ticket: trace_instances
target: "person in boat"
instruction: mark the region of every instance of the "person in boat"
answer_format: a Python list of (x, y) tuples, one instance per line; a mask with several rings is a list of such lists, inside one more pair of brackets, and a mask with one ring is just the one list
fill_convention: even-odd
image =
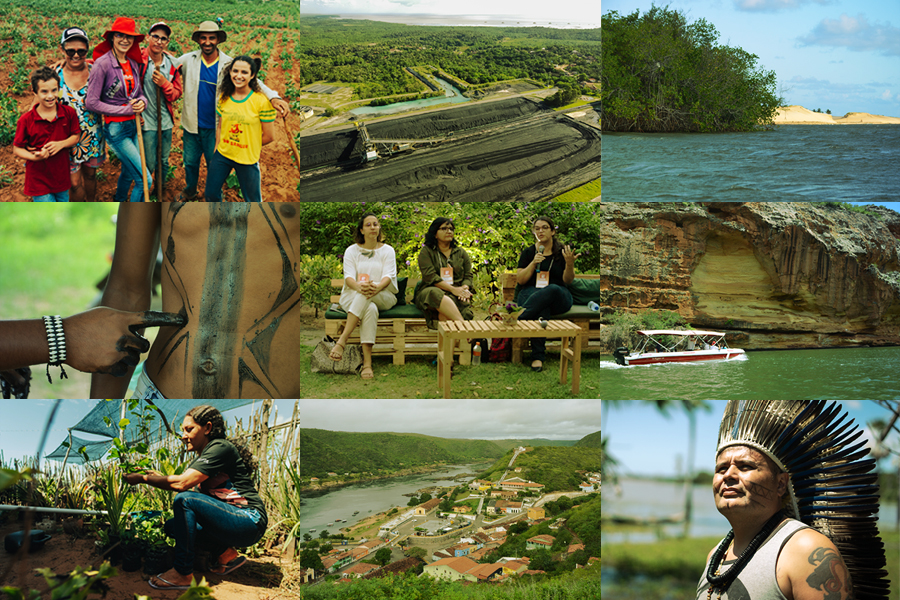
[(267, 528), (268, 519), (265, 507), (253, 481), (257, 468), (257, 462), (248, 448), (235, 440), (226, 439), (225, 423), (220, 411), (210, 405), (200, 405), (186, 412), (182, 425), (182, 439), (188, 451), (198, 455), (182, 475), (163, 475), (152, 470), (124, 475), (130, 485), (145, 484), (161, 489), (178, 492), (173, 502), (174, 518), (165, 523), (165, 533), (175, 539), (175, 561), (172, 569), (150, 578), (149, 583), (152, 588), (180, 590), (189, 589), (193, 576), (194, 558), (197, 549), (206, 549), (218, 561), (212, 572), (221, 575), (231, 573), (248, 561), (234, 547), (250, 547), (262, 538)]
[(360, 374), (363, 379), (373, 379), (372, 354), (375, 341), (379, 311), (391, 309), (397, 302), (396, 294), (399, 290), (397, 280), (395, 250), (384, 242), (380, 221), (374, 213), (366, 213), (360, 218), (354, 234), (355, 243), (346, 249), (343, 259), (344, 283), (339, 302), (340, 306), (348, 313), (347, 322), (330, 355), (332, 360), (340, 361), (350, 335), (359, 325), (363, 359), (363, 364)]
[[(575, 279), (574, 262), (580, 256), (574, 253), (569, 246), (562, 244), (557, 237), (557, 229), (552, 219), (546, 216), (539, 216), (533, 222), (532, 231), (536, 242), (521, 252), (516, 278), (519, 288), (517, 303), (526, 309), (519, 315), (519, 320), (533, 320), (567, 312), (572, 307), (573, 299), (567, 286)], [(541, 372), (545, 358), (546, 338), (530, 338), (532, 363), (531, 367), (534, 372)]]
[[(885, 562), (874, 519), (862, 517), (856, 505), (869, 504), (877, 512), (877, 476), (865, 474), (865, 462), (835, 456), (855, 439), (856, 425), (842, 438), (834, 430), (841, 425), (837, 405), (826, 407), (824, 402), (780, 402), (776, 401), (729, 401), (721, 425), (713, 485), (715, 507), (730, 522), (732, 530), (720, 544), (709, 553), (706, 569), (697, 586), (696, 600), (759, 600), (791, 598), (795, 600), (848, 600), (861, 597), (854, 592), (854, 583), (872, 589), (881, 585), (879, 570)], [(864, 550), (867, 561), (845, 561), (844, 554)], [(809, 435), (809, 425), (815, 418), (814, 431), (829, 432), (825, 437)], [(822, 495), (834, 485), (842, 486), (839, 494)], [(813, 504), (802, 500), (814, 497), (825, 498)]]
[(468, 253), (459, 246), (455, 238), (455, 227), (451, 219), (444, 217), (438, 217), (431, 224), (425, 236), (425, 240), (417, 261), (422, 277), (414, 295), (415, 306), (426, 315), (427, 326), (431, 329), (436, 329), (435, 319), (460, 321), (474, 319), (474, 314), (471, 305), (473, 283), (472, 264)]

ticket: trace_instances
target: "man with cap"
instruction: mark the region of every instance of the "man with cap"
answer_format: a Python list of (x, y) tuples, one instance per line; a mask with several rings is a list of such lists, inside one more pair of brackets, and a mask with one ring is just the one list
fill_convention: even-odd
[(87, 201), (94, 202), (96, 195), (96, 169), (105, 162), (106, 152), (100, 116), (87, 110), (85, 106), (88, 77), (92, 66), (87, 60), (89, 45), (88, 37), (84, 30), (78, 27), (69, 27), (62, 32), (60, 45), (64, 55), (64, 60), (53, 66), (60, 79), (59, 94), (59, 102), (72, 108), (76, 111), (81, 129), (81, 136), (78, 142), (70, 151), (70, 201), (75, 202)]
[(883, 578), (884, 553), (872, 515), (877, 512), (877, 478), (872, 460), (858, 460), (868, 454), (868, 449), (858, 452), (864, 444), (850, 446), (863, 432), (851, 422), (842, 423), (846, 415), (839, 417), (840, 406), (819, 401), (778, 402), (757, 400), (728, 402), (720, 431), (713, 486), (716, 508), (731, 523), (732, 531), (708, 556), (707, 567), (697, 587), (697, 600), (853, 600), (887, 598), (887, 585)]
[[(171, 29), (165, 22), (158, 22), (151, 26), (148, 37), (148, 44), (142, 50), (144, 74), (143, 79), (145, 94), (147, 98), (147, 108), (143, 114), (143, 140), (148, 171), (156, 174), (157, 166), (157, 145), (161, 143), (162, 153), (162, 174), (164, 179), (168, 169), (174, 123), (174, 102), (180, 98), (182, 93), (181, 73), (175, 63), (175, 57), (166, 50), (171, 36)], [(157, 96), (164, 102), (164, 109), (157, 105)], [(161, 190), (164, 182), (157, 178), (157, 188)], [(158, 126), (157, 119), (159, 113), (160, 119)], [(156, 139), (159, 131), (161, 138)]]
[[(227, 40), (227, 34), (211, 21), (204, 21), (192, 35), (192, 40), (199, 45), (199, 49), (183, 55), (177, 61), (181, 66), (184, 79), (184, 103), (182, 113), (183, 143), (183, 155), (185, 167), (185, 189), (180, 200), (202, 199), (202, 194), (198, 195), (199, 168), (201, 155), (205, 157), (208, 165), (214, 153), (216, 141), (216, 105), (225, 68), (232, 58), (219, 49), (218, 45)], [(282, 117), (289, 113), (289, 105), (278, 94), (259, 81), (261, 90)]]

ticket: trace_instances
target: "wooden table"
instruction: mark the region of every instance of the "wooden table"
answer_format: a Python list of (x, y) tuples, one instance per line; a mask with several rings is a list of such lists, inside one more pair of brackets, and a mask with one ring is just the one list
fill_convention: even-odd
[(473, 321), (440, 321), (438, 329), (438, 384), (443, 390), (443, 398), (450, 398), (451, 370), (454, 349), (457, 340), (485, 338), (560, 338), (562, 343), (560, 362), (560, 384), (566, 384), (568, 372), (568, 363), (572, 362), (572, 393), (578, 395), (580, 383), (581, 347), (579, 337), (583, 332), (582, 328), (567, 320), (548, 320), (546, 328), (541, 327), (539, 321), (517, 321), (509, 324), (497, 321)]

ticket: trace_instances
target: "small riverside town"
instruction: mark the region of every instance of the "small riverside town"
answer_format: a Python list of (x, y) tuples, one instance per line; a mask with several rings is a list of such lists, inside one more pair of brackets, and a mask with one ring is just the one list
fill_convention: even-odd
[[(569, 526), (568, 510), (599, 500), (601, 480), (599, 471), (580, 471), (571, 474), (579, 482), (574, 490), (546, 493), (544, 484), (513, 475), (495, 480), (473, 479), (466, 485), (426, 492), (410, 501), (418, 503), (404, 511), (391, 510), (386, 521), (380, 525), (376, 538), (359, 540), (355, 545), (342, 538), (339, 546), (333, 547), (323, 538), (324, 544), (318, 546), (320, 563), (304, 550), (304, 557), (316, 564), (307, 569), (307, 581), (311, 582), (331, 574), (339, 574), (336, 583), (348, 583), (354, 579), (379, 577), (391, 573), (414, 570), (434, 579), (477, 583), (502, 581), (523, 576), (544, 575), (567, 568), (580, 569), (599, 563), (599, 553), (592, 555), (582, 538), (585, 532), (594, 533), (593, 529)], [(395, 551), (400, 551), (404, 557), (393, 562)], [(517, 448), (516, 454), (528, 452), (526, 448)], [(307, 532), (307, 544), (314, 541)], [(512, 468), (510, 475), (522, 469)]]

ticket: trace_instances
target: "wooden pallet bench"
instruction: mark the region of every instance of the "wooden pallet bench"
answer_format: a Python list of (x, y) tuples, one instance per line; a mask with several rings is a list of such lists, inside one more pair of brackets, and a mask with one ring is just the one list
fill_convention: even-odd
[[(373, 349), (373, 356), (391, 356), (394, 365), (404, 365), (407, 356), (437, 356), (438, 332), (427, 328), (425, 316), (412, 302), (412, 294), (419, 280), (402, 278), (397, 281), (402, 293), (398, 297), (404, 297), (404, 304), (399, 303), (387, 311), (380, 312), (376, 330), (376, 340)], [(346, 326), (347, 312), (330, 310), (325, 311), (325, 333), (337, 341)], [(471, 360), (471, 347), (463, 341), (453, 352), (459, 356), (460, 364), (469, 365)], [(331, 283), (338, 293), (332, 296), (332, 303), (338, 304), (344, 279), (332, 279)], [(358, 326), (349, 337), (348, 344), (360, 344)]]

